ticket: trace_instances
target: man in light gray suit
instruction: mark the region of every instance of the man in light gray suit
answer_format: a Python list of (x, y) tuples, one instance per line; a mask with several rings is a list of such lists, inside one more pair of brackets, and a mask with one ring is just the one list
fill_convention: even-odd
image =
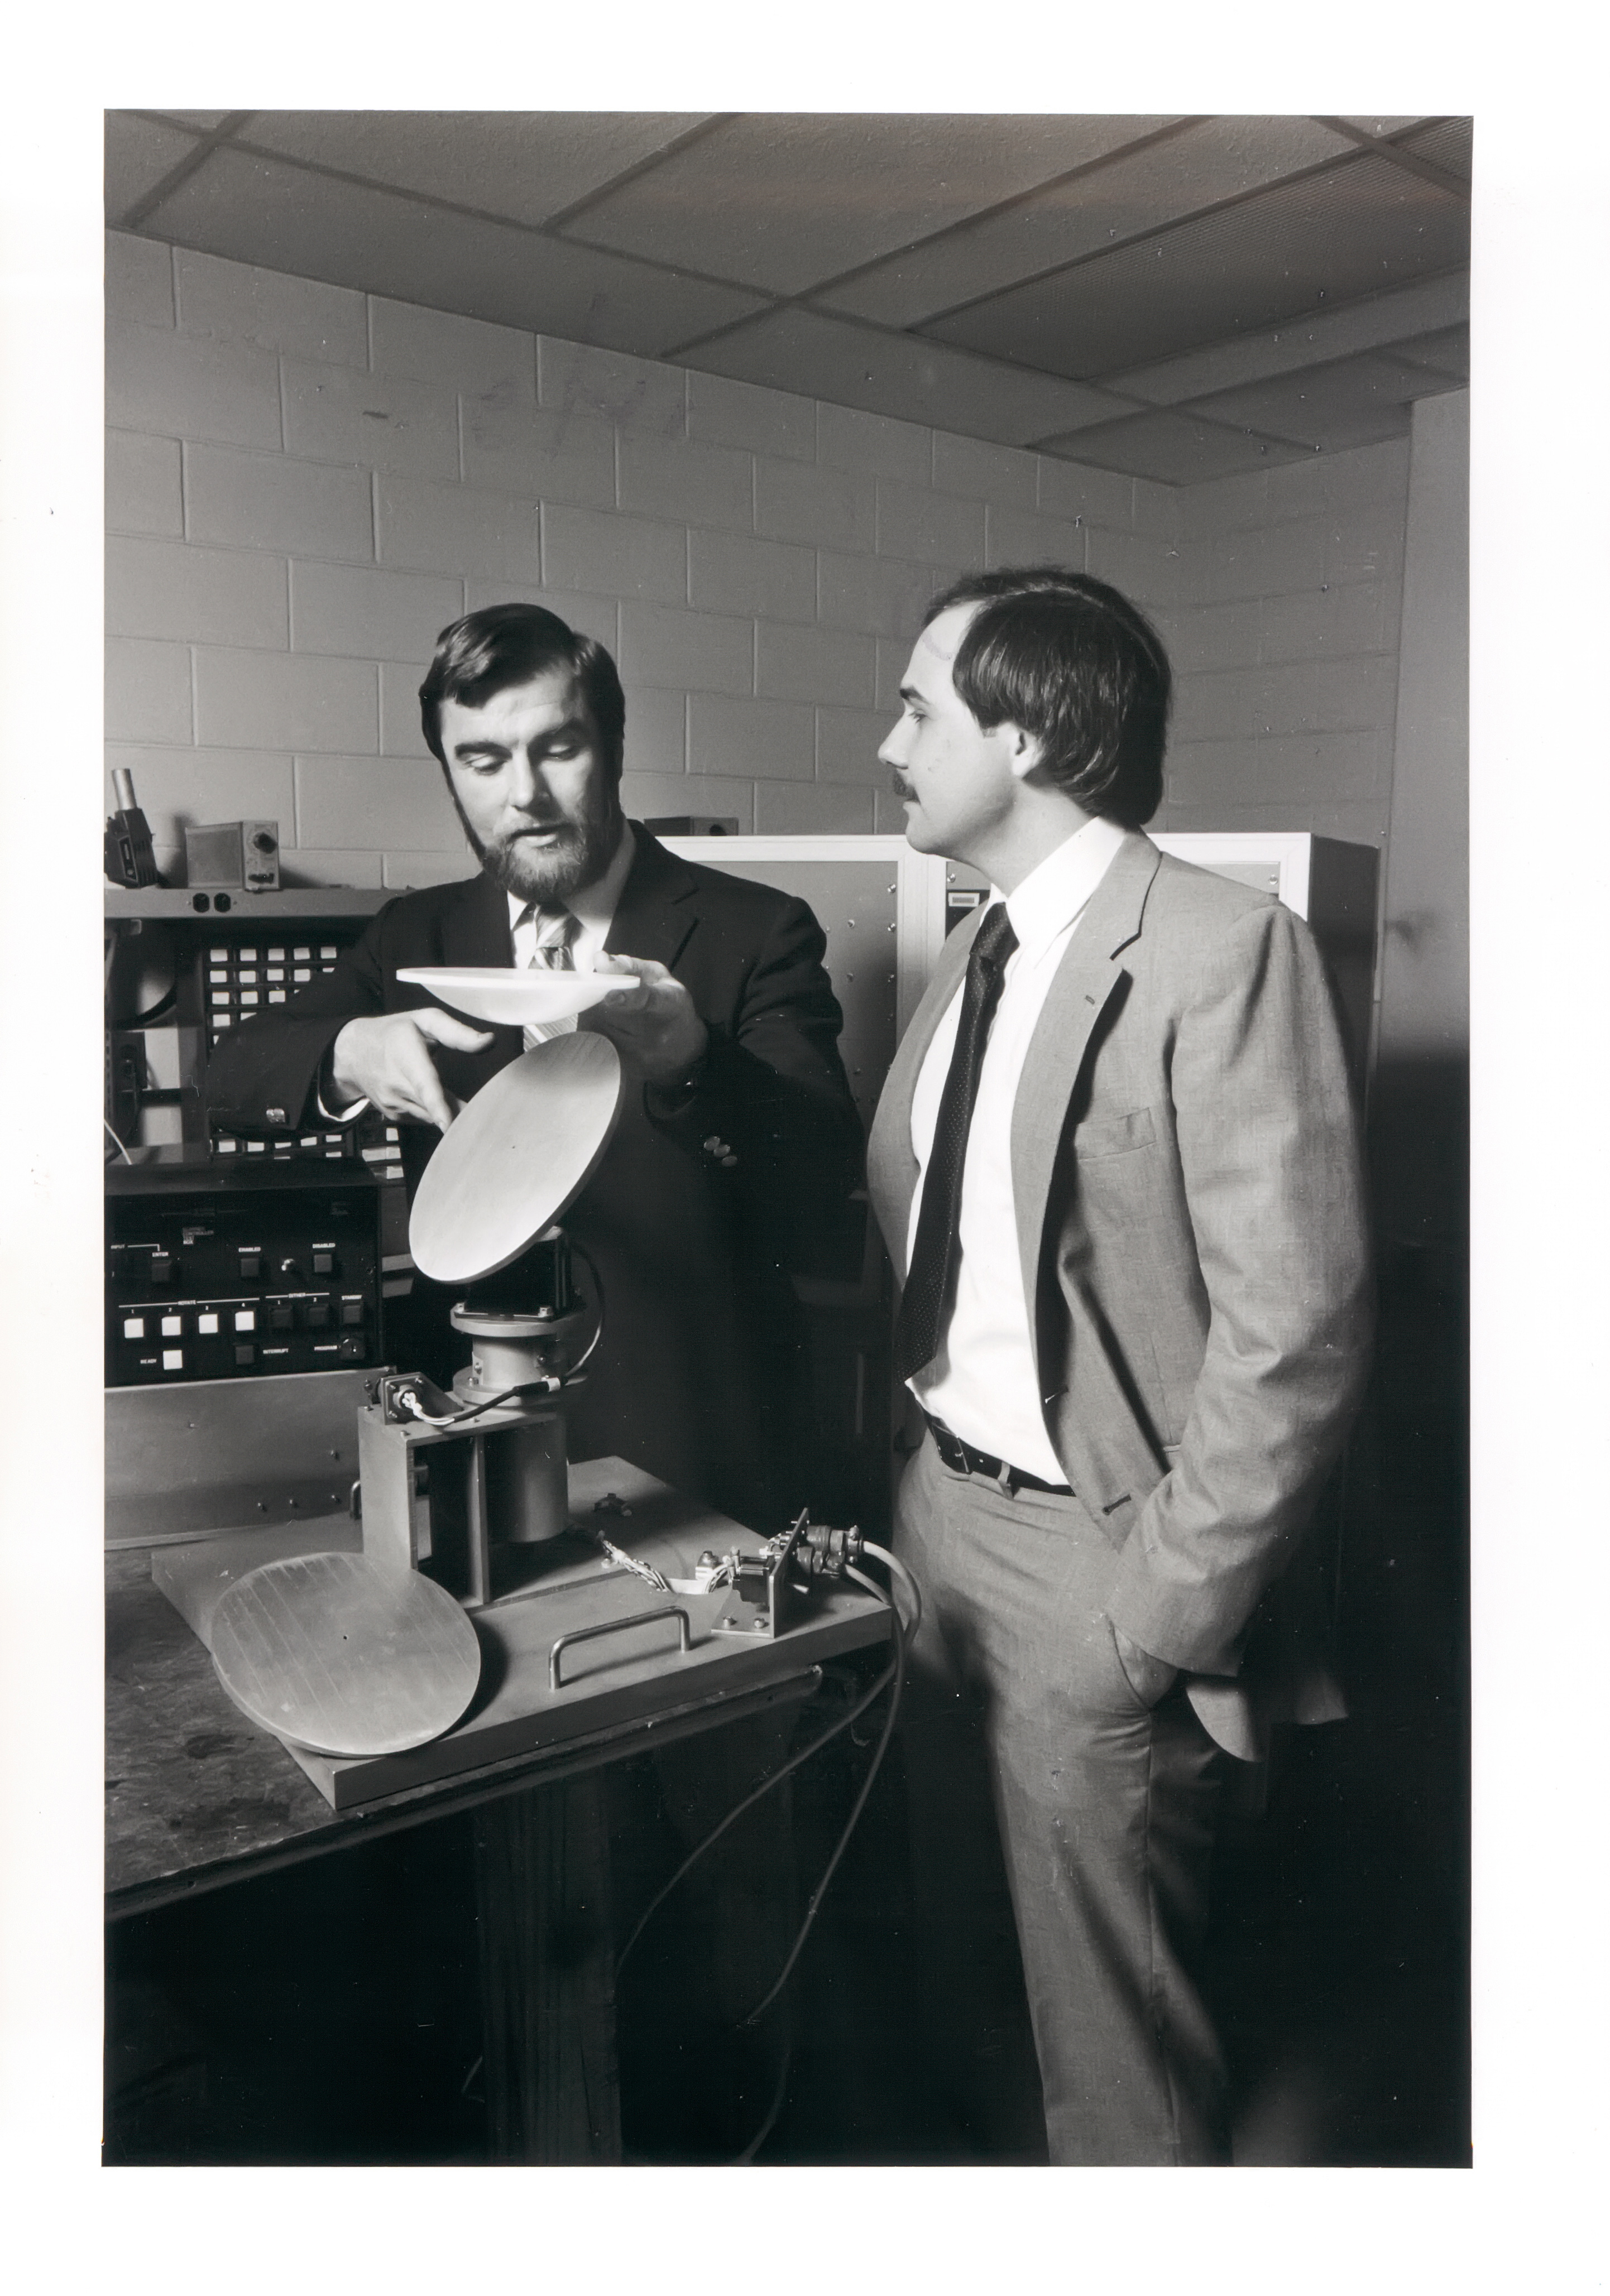
[(928, 1423), (900, 1487), (895, 1543), (924, 1594), (905, 1742), (936, 2078), (965, 2122), (1004, 2062), (998, 2017), (958, 2030), (957, 2005), (977, 2001), (978, 1937), (997, 1833), (1011, 1898), (1054, 2163), (1203, 2164), (1229, 2158), (1223, 2060), (1200, 1984), (1217, 1800), (1225, 1757), (1257, 1758), (1272, 1719), (1325, 1720), (1342, 1712), (1306, 1601), (1304, 1535), (1367, 1374), (1370, 1292), (1355, 1116), (1329, 986), (1305, 925), (1270, 898), (1165, 857), (1139, 830), (1160, 801), (1171, 673), (1157, 634), (1116, 591), (1089, 578), (1046, 568), (968, 578), (937, 600), (909, 660), (899, 721), (879, 752), (905, 802), (909, 842), (976, 866), (996, 890), (969, 925), (953, 933), (889, 1075), (870, 1141), (871, 1195), (902, 1286), (895, 1355)]

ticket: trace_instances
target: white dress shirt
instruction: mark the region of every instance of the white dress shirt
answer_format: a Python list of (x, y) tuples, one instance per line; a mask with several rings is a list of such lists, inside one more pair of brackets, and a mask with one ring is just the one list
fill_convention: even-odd
[[(615, 853), (603, 874), (591, 885), (580, 889), (565, 905), (579, 920), (579, 929), (571, 945), (573, 971), (595, 972), (635, 857), (635, 838), (629, 824), (624, 825)], [(529, 968), (537, 943), (536, 904), (513, 893), (506, 895), (514, 968)], [(322, 1119), (341, 1126), (356, 1120), (370, 1105), (363, 1097), (337, 1111), (327, 1108), (320, 1093), (316, 1103)], [(574, 1015), (561, 1022), (544, 1024), (540, 1034), (546, 1037), (575, 1029)]]
[[(1031, 872), (1005, 903), (1018, 944), (1007, 964), (982, 1063), (965, 1153), (958, 1226), (960, 1254), (954, 1309), (935, 1360), (908, 1382), (924, 1407), (969, 1444), (1050, 1482), (1064, 1483), (1067, 1475), (1050, 1445), (1040, 1405), (1017, 1232), (1011, 1163), (1011, 1125), (1015, 1097), (1033, 1032), (1075, 926), (1128, 832), (1113, 822), (1096, 818), (1069, 837)], [(934, 1033), (917, 1078), (912, 1104), (911, 1143), (919, 1168), (908, 1234), (908, 1266), (915, 1245), (925, 1173), (960, 1017), (963, 991), (959, 987)]]

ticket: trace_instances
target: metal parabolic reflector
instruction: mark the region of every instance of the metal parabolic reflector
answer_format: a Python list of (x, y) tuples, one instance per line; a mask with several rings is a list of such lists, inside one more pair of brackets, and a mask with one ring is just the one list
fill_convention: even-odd
[(410, 1218), (409, 1244), (415, 1265), (428, 1277), (448, 1283), (473, 1283), (509, 1265), (564, 1212), (596, 1169), (613, 1133), (621, 1101), (622, 1074), (619, 1054), (606, 1037), (580, 1029), (541, 1043), (499, 1072), (466, 1104), (431, 1157), (416, 1193)]

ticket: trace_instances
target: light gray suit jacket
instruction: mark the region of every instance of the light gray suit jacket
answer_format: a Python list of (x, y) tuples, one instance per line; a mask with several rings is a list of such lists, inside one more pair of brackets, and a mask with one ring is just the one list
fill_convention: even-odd
[[(1215, 1738), (1246, 1757), (1261, 1751), (1270, 1718), (1327, 1719), (1344, 1710), (1325, 1663), (1304, 1574), (1288, 1572), (1361, 1392), (1368, 1369), (1371, 1293), (1357, 1122), (1330, 987), (1306, 925), (1269, 897), (1169, 858), (1138, 832), (1128, 835), (1075, 928), (1032, 1037), (1012, 1118), (1012, 1168), (1022, 1266), (1047, 1431), (1072, 1488), (1119, 1550), (1109, 1615), (1138, 1644), (1190, 1674), (1193, 1702)], [(964, 974), (976, 920), (952, 933), (886, 1079), (868, 1150), (871, 1199), (899, 1277), (918, 1168), (909, 1143), (913, 1089), (935, 1028)]]

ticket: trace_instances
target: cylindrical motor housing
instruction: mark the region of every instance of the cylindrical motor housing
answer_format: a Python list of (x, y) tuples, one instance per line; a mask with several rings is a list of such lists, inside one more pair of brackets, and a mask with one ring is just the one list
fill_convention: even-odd
[(523, 1416), (518, 1424), (489, 1431), (483, 1442), (488, 1532), (491, 1546), (538, 1544), (552, 1538), (566, 1529), (569, 1518), (567, 1460), (563, 1411), (556, 1407), (539, 1415)]
[[(472, 1362), (454, 1378), (454, 1394), (466, 1404), (484, 1406), (492, 1398), (562, 1377), (576, 1356), (587, 1323), (571, 1284), (568, 1254), (561, 1230), (550, 1230), (522, 1263), (525, 1283), (489, 1296), (491, 1285), (480, 1285), (451, 1311), (450, 1322), (472, 1341)], [(508, 1404), (477, 1419), (485, 1464), (486, 1530), (489, 1546), (534, 1544), (554, 1538), (566, 1528), (569, 1517), (567, 1463), (562, 1394), (556, 1389), (551, 1397), (538, 1392), (512, 1396)]]

